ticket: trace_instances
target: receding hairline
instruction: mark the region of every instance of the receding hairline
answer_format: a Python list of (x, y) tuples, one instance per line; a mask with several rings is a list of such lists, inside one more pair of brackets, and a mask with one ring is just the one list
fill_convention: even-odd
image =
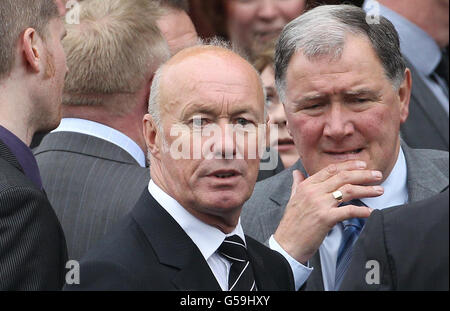
[(216, 46), (201, 46), (195, 46), (187, 48), (181, 51), (172, 57), (164, 66), (171, 66), (179, 64), (183, 62), (189, 58), (198, 57), (199, 55), (206, 54), (210, 55), (219, 59), (223, 59), (222, 56), (229, 56), (238, 59), (244, 63), (248, 63), (243, 58), (234, 52), (228, 49), (222, 47)]
[(191, 61), (196, 62), (194, 61), (201, 62), (205, 60), (217, 59), (219, 62), (224, 63), (234, 64), (237, 66), (244, 66), (241, 68), (247, 68), (249, 72), (253, 72), (256, 79), (259, 79), (259, 75), (252, 65), (239, 55), (232, 51), (228, 49), (222, 47), (212, 46), (196, 46), (188, 48), (181, 51), (174, 56), (167, 62), (161, 67), (163, 79), (164, 82), (166, 76), (170, 76), (170, 72), (174, 71), (179, 66), (183, 66)]
[(355, 39), (360, 40), (366, 44), (367, 44), (374, 56), (378, 61), (380, 66), (383, 66), (380, 58), (372, 44), (369, 37), (362, 33), (354, 32), (350, 31), (346, 31), (344, 35), (343, 42), (342, 46), (338, 48), (339, 52), (338, 54), (335, 49), (326, 53), (320, 53), (316, 55), (310, 55), (306, 53), (304, 49), (300, 48), (295, 50), (291, 56), (288, 63), (288, 68), (291, 63), (294, 57), (300, 55), (306, 59), (311, 62), (316, 62), (326, 60), (330, 62), (335, 62), (341, 60), (343, 56), (344, 52), (348, 45), (349, 39)]
[[(241, 70), (239, 71), (242, 73), (246, 72), (248, 73), (252, 72), (252, 74), (248, 74), (249, 81), (252, 80), (255, 86), (259, 86), (263, 100), (265, 95), (262, 82), (259, 74), (252, 65), (238, 54), (233, 51), (226, 48), (214, 46), (197, 46), (193, 47), (187, 48), (178, 53), (174, 56), (160, 68), (161, 81), (159, 83), (159, 87), (160, 99), (167, 97), (166, 91), (172, 80), (172, 74), (174, 74), (176, 78), (180, 72), (187, 74), (185, 68), (180, 68), (177, 66), (183, 66), (193, 62), (199, 62), (199, 64), (207, 59), (209, 60), (216, 59), (223, 64), (234, 66), (240, 66)], [(163, 101), (159, 101), (160, 106)], [(211, 69), (212, 71), (216, 69)]]

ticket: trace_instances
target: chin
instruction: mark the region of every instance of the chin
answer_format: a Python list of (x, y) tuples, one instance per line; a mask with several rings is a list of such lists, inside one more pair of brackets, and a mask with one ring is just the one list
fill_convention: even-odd
[(242, 206), (248, 198), (243, 196), (242, 194), (235, 194), (229, 193), (231, 194), (224, 194), (216, 197), (206, 201), (208, 202), (207, 204), (211, 207), (209, 208), (222, 211), (229, 210), (233, 210), (237, 208), (241, 208)]
[(38, 132), (48, 133), (53, 130), (57, 128), (59, 125), (61, 121), (61, 118), (58, 118), (54, 120), (49, 120), (38, 129)]

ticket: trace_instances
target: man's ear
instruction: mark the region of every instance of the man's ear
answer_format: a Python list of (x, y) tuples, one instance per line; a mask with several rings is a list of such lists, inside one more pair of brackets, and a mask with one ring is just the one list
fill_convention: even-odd
[(402, 124), (406, 121), (409, 114), (409, 106), (411, 94), (412, 82), (412, 78), (410, 70), (406, 67), (405, 74), (405, 78), (397, 92), (398, 100), (399, 98), (400, 110), (400, 120)]
[(41, 71), (42, 56), (41, 54), (43, 47), (43, 43), (39, 35), (37, 34), (36, 30), (32, 28), (26, 29), (21, 38), (24, 58), (25, 63), (31, 68), (31, 70), (37, 73)]
[(143, 119), (143, 131), (148, 151), (152, 154), (152, 156), (158, 159), (159, 159), (160, 150), (161, 146), (161, 138), (160, 136), (161, 134), (158, 127), (150, 114), (146, 114)]

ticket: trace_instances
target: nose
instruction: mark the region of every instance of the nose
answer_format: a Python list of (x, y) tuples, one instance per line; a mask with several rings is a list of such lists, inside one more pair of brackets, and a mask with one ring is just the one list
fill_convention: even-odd
[(345, 138), (352, 135), (354, 132), (354, 126), (352, 121), (350, 117), (350, 112), (345, 109), (340, 103), (331, 103), (328, 112), (325, 114), (326, 118), (323, 135), (335, 141), (340, 141)]
[(216, 128), (214, 135), (214, 141), (212, 147), (212, 152), (215, 159), (234, 159), (237, 153), (236, 144), (235, 134), (234, 132), (233, 125), (229, 123), (224, 120), (221, 120)]
[(277, 16), (277, 6), (275, 2), (279, 0), (261, 0), (260, 3), (258, 13), (259, 18), (263, 19), (264, 20), (272, 20), (276, 18)]
[(272, 106), (270, 111), (269, 112), (270, 123), (275, 124), (280, 127), (285, 127), (287, 122), (286, 115), (284, 110), (284, 106), (280, 103), (277, 103)]

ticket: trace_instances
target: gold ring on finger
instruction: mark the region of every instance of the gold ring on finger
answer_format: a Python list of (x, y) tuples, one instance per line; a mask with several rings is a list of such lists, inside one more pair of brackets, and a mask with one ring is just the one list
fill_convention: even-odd
[(332, 193), (334, 199), (337, 200), (338, 203), (342, 203), (343, 201), (343, 195), (341, 191), (337, 190)]

